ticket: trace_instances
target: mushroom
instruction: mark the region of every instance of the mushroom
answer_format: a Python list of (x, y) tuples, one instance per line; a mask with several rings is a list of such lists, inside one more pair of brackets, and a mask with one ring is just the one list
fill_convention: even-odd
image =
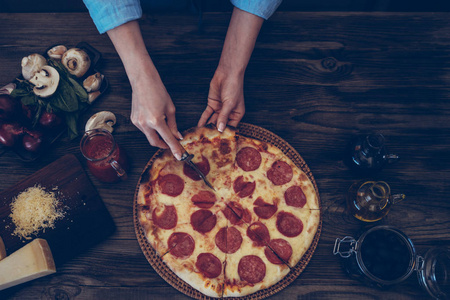
[(63, 55), (67, 50), (66, 46), (62, 45), (57, 45), (48, 50), (47, 53), (49, 57), (57, 60), (61, 60), (61, 59)]
[(90, 104), (95, 101), (97, 97), (101, 95), (101, 92), (98, 90), (90, 93), (88, 93), (88, 101)]
[(43, 66), (47, 65), (47, 61), (46, 60), (42, 55), (38, 54), (35, 53), (23, 58), (21, 62), (22, 70), (22, 74), (25, 80), (29, 80), (33, 77), (36, 72), (40, 70)]
[(64, 53), (62, 57), (62, 64), (66, 67), (70, 74), (74, 75), (79, 78), (83, 76), (90, 68), (91, 61), (88, 55), (84, 50), (77, 48), (71, 48)]
[(0, 87), (0, 95), (5, 94), (9, 95), (16, 87), (16, 84), (12, 83), (10, 83), (2, 87)]
[(86, 90), (88, 92), (93, 92), (99, 90), (101, 86), (104, 77), (105, 76), (98, 72), (86, 78), (83, 82), (83, 86)]
[(115, 116), (112, 112), (108, 111), (101, 111), (91, 116), (89, 120), (87, 122), (85, 126), (85, 131), (86, 131), (99, 128), (107, 130), (112, 133), (113, 131), (113, 127), (111, 126), (115, 125), (116, 121), (116, 117)]
[(34, 85), (33, 92), (38, 96), (45, 98), (51, 96), (56, 90), (58, 86), (59, 82), (60, 76), (57, 70), (50, 66), (47, 65), (42, 67), (40, 71), (36, 72), (32, 78), (28, 81)]

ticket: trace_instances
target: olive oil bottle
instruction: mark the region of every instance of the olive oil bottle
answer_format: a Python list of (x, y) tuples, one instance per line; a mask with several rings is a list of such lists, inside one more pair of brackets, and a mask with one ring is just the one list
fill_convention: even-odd
[(403, 200), (406, 196), (402, 194), (391, 195), (390, 187), (385, 181), (366, 181), (364, 182), (358, 182), (352, 185), (349, 189), (347, 197), (347, 207), (350, 213), (351, 214), (358, 219), (365, 222), (374, 222), (379, 220), (386, 216), (391, 208), (391, 206)]

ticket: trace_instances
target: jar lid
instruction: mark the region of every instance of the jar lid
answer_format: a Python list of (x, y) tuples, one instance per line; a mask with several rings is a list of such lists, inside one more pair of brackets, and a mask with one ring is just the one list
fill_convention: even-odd
[[(418, 276), (419, 282), (433, 298), (438, 299), (450, 299), (450, 248), (442, 247), (434, 247), (427, 251), (422, 262), (418, 264)], [(420, 256), (418, 260), (422, 259)]]

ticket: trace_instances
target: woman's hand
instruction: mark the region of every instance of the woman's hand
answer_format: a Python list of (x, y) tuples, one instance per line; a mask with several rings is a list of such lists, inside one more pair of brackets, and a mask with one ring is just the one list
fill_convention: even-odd
[(133, 90), (132, 99), (131, 120), (135, 126), (143, 132), (152, 146), (166, 149), (170, 148), (173, 154), (177, 159), (181, 158), (182, 151), (177, 140), (182, 138), (181, 133), (178, 132), (175, 115), (175, 107), (161, 80), (156, 80), (149, 78), (143, 74), (137, 81), (133, 82), (132, 88)]
[(207, 122), (217, 124), (218, 130), (222, 132), (225, 128), (226, 124), (236, 127), (244, 115), (245, 111), (243, 88), (243, 76), (235, 76), (225, 73), (218, 69), (215, 74), (210, 84), (207, 106), (200, 119), (198, 125), (199, 127), (204, 126)]
[(210, 84), (210, 88), (208, 96), (207, 106), (198, 123), (199, 128), (207, 123), (212, 123), (216, 124), (219, 131), (223, 131), (227, 124), (236, 127), (243, 117), (245, 112), (244, 95), (243, 90), (244, 74), (253, 50), (261, 27), (264, 20), (260, 17), (236, 8), (234, 8), (230, 23), (228, 29), (218, 68), (217, 69)]
[(174, 156), (179, 160), (183, 152), (182, 148), (178, 141), (182, 137), (177, 128), (175, 117), (175, 108), (173, 103), (163, 84), (159, 75), (148, 53), (142, 37), (140, 29), (137, 21), (131, 21), (113, 29), (107, 32), (123, 63), (133, 91), (132, 98), (132, 103), (131, 120), (146, 136), (149, 142), (153, 146), (163, 148), (170, 148)]

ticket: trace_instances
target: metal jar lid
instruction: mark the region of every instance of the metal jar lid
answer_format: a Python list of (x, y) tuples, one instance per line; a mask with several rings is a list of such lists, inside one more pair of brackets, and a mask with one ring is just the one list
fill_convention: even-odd
[(435, 247), (428, 250), (425, 255), (422, 263), (418, 267), (417, 274), (420, 285), (429, 293), (429, 295), (436, 299), (450, 299), (450, 248), (442, 247)]

